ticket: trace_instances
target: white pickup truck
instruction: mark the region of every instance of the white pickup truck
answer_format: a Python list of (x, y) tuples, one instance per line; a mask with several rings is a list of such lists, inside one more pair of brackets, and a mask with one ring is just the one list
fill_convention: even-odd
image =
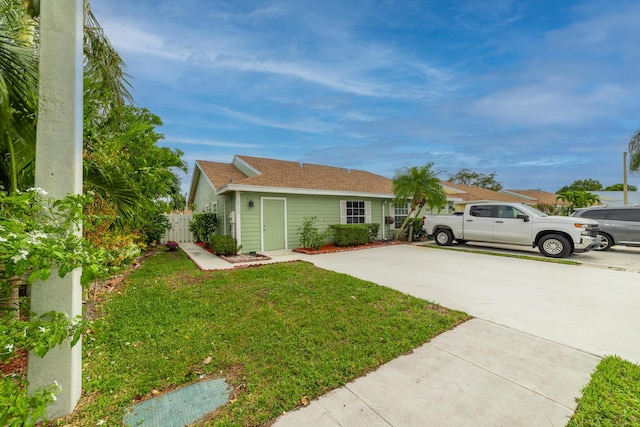
[(462, 243), (469, 241), (500, 243), (537, 247), (542, 254), (548, 257), (562, 258), (574, 252), (586, 252), (600, 245), (597, 222), (586, 218), (551, 216), (527, 205), (515, 203), (479, 203), (467, 205), (463, 212), (452, 215), (429, 215), (423, 217), (423, 229), (428, 235), (432, 236), (438, 245), (449, 246), (455, 241)]

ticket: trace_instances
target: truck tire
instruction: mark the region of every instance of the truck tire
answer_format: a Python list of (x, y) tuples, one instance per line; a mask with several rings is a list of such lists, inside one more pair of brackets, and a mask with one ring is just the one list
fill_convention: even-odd
[(594, 248), (594, 250), (599, 251), (606, 251), (610, 249), (614, 242), (612, 237), (609, 235), (605, 233), (599, 233), (599, 234), (601, 238), (601, 245), (598, 246)]
[(434, 238), (437, 244), (443, 246), (451, 246), (453, 242), (453, 235), (451, 231), (447, 229), (439, 229), (434, 233)]
[(561, 235), (555, 234), (544, 235), (539, 241), (538, 244), (539, 251), (545, 256), (555, 258), (563, 258), (567, 256), (571, 251), (571, 246), (569, 242), (566, 238)]

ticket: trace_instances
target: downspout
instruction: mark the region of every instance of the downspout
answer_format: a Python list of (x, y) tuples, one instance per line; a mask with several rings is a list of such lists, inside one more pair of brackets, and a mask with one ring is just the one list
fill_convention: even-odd
[(235, 209), (236, 213), (235, 218), (235, 234), (238, 246), (241, 246), (241, 192), (236, 190), (236, 198)]
[(385, 214), (385, 206), (387, 203), (386, 199), (382, 204), (382, 218), (381, 223), (382, 235), (381, 233), (382, 240), (385, 240), (385, 231), (386, 227)]

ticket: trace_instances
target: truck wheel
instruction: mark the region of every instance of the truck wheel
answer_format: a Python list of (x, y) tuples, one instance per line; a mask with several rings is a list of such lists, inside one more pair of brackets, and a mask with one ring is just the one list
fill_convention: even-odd
[(438, 230), (437, 230), (434, 237), (437, 244), (443, 246), (448, 246), (452, 245), (453, 239), (453, 235), (451, 231), (447, 229), (440, 229)]
[(594, 248), (594, 250), (599, 251), (606, 251), (610, 249), (613, 244), (613, 238), (609, 235), (605, 233), (598, 233), (601, 238), (601, 244), (597, 247)]
[(541, 238), (538, 243), (538, 247), (540, 251), (544, 256), (556, 258), (562, 258), (568, 255), (571, 251), (571, 246), (568, 240), (564, 237), (560, 235), (554, 234), (550, 234)]

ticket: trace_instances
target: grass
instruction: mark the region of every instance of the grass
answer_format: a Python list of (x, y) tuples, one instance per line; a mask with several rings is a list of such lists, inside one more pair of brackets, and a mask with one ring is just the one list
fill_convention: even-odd
[(582, 391), (582, 396), (578, 402), (577, 410), (566, 427), (607, 427), (640, 426), (640, 366), (615, 356), (609, 356), (600, 362), (588, 385)]
[(544, 257), (544, 258), (536, 256), (512, 254), (485, 250), (472, 249), (456, 247), (451, 247), (435, 245), (422, 245), (422, 247), (429, 248), (458, 251), (480, 254), (497, 256), (538, 261), (569, 265), (583, 265), (579, 262), (570, 260)]
[(212, 415), (209, 425), (234, 426), (261, 425), (298, 406), (307, 398), (312, 399), (346, 383), (409, 351), (468, 318), (465, 313), (449, 310), (423, 300), (346, 275), (323, 270), (303, 262), (274, 264), (229, 271), (200, 272), (182, 252), (162, 251), (147, 259), (140, 268), (128, 276), (120, 290), (101, 305), (101, 313), (84, 340), (84, 392), (77, 413), (63, 421), (67, 425), (121, 425), (124, 412), (134, 401), (196, 381), (202, 376), (227, 378), (237, 392), (234, 400)]

